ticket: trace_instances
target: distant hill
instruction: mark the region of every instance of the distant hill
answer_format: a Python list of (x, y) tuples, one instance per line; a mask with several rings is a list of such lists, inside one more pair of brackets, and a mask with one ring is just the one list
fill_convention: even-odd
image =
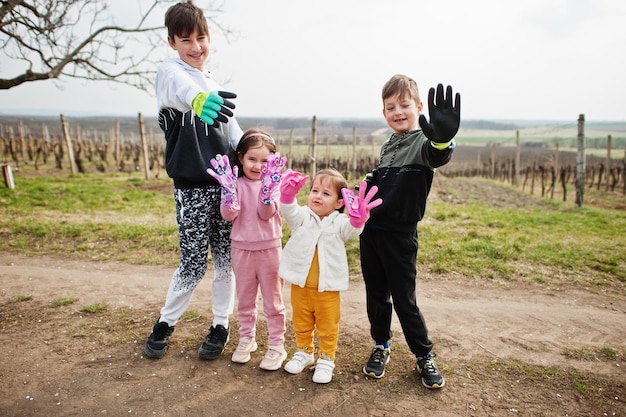
[[(137, 137), (139, 133), (137, 117), (89, 116), (67, 116), (73, 135), (79, 127), (83, 136), (104, 138), (116, 130), (116, 123), (119, 122), (119, 127), (122, 138)], [(515, 120), (498, 121), (486, 120), (461, 120), (461, 131), (495, 132), (538, 129), (544, 132), (561, 131), (565, 130), (576, 131), (576, 121), (549, 121)], [(337, 135), (351, 137), (354, 129), (359, 136), (378, 135), (388, 135), (390, 131), (382, 117), (373, 119), (341, 118), (317, 119), (317, 129), (318, 137)], [(43, 131), (52, 136), (59, 136), (63, 133), (59, 116), (8, 115), (0, 114), (0, 135), (7, 135), (10, 129), (17, 136), (20, 120), (27, 136), (41, 137)], [(251, 127), (260, 127), (281, 138), (288, 137), (292, 131), (295, 137), (307, 137), (311, 135), (312, 118), (270, 118), (238, 117), (238, 121), (244, 130)], [(586, 122), (586, 131), (599, 132), (596, 137), (605, 137), (605, 131), (623, 137), (626, 130), (626, 122)], [(146, 134), (162, 135), (156, 117), (144, 117)]]

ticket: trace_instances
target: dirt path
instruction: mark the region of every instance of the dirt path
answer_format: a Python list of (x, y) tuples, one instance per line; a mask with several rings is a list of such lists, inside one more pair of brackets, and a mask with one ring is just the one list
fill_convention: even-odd
[[(539, 287), (505, 289), (426, 277), (418, 280), (418, 301), (427, 321), (447, 383), (441, 391), (427, 391), (415, 380), (414, 364), (396, 321), (390, 367), (384, 379), (376, 381), (365, 378), (360, 369), (371, 348), (362, 282), (356, 280), (342, 296), (342, 324), (335, 380), (324, 387), (311, 382), (310, 371), (294, 377), (282, 371), (265, 373), (257, 367), (266, 346), (260, 339), (260, 349), (249, 364), (241, 366), (230, 363), (230, 354), (239, 339), (234, 331), (225, 356), (215, 361), (200, 361), (195, 353), (210, 322), (207, 311), (210, 295), (208, 279), (198, 287), (190, 307), (204, 313), (202, 318), (179, 323), (166, 358), (156, 361), (143, 357), (143, 344), (158, 313), (174, 267), (102, 263), (0, 254), (0, 321), (2, 328), (0, 416), (140, 415), (237, 416), (291, 415), (296, 416), (349, 415), (395, 416), (416, 415), (456, 416), (527, 415), (573, 415), (626, 416), (626, 379), (623, 360), (626, 349), (626, 303), (623, 298), (578, 290), (566, 290), (551, 296)], [(599, 351), (607, 346), (618, 352), (618, 358), (597, 357), (590, 361), (564, 354), (569, 351)], [(82, 306), (105, 301), (110, 307), (103, 313), (89, 314), (81, 311)], [(78, 297), (78, 303), (53, 309), (51, 302), (59, 297)], [(11, 302), (16, 296), (33, 296), (29, 301)], [(572, 386), (572, 374), (582, 382)], [(293, 350), (293, 338), (287, 348)]]

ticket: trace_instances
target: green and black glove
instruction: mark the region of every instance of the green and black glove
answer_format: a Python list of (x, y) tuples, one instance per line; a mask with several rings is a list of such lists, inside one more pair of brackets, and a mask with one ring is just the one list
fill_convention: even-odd
[(228, 123), (228, 117), (233, 116), (233, 112), (229, 109), (235, 109), (235, 104), (226, 99), (233, 99), (237, 97), (234, 93), (222, 91), (212, 92), (201, 92), (192, 100), (192, 107), (195, 113), (206, 123), (210, 125), (214, 125), (216, 120), (223, 123)]

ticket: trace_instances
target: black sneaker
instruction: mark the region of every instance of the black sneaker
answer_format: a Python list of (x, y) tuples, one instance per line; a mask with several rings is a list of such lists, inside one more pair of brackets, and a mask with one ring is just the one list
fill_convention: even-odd
[(221, 325), (211, 326), (209, 333), (206, 338), (206, 339), (199, 349), (198, 352), (199, 357), (208, 360), (215, 359), (223, 353), (225, 346), (229, 339), (229, 329), (227, 329)]
[(153, 327), (153, 330), (145, 344), (144, 349), (146, 356), (153, 358), (159, 358), (163, 357), (167, 350), (168, 346), (168, 340), (175, 328), (175, 326), (170, 326), (165, 322), (161, 322), (157, 321)]
[(417, 368), (421, 375), (422, 384), (427, 388), (432, 389), (436, 389), (441, 388), (445, 385), (445, 381), (443, 377), (440, 373), (434, 360), (435, 355), (430, 352), (427, 356), (423, 357), (417, 359)]
[(363, 369), (363, 372), (368, 376), (378, 379), (383, 377), (385, 372), (385, 367), (388, 363), (390, 359), (390, 349), (379, 345), (374, 347), (374, 348), (366, 364)]

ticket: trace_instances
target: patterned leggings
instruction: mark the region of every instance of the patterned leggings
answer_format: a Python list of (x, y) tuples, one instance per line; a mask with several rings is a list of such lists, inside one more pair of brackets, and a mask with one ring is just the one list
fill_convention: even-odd
[(188, 306), (194, 289), (203, 278), (207, 269), (208, 252), (210, 248), (214, 269), (212, 288), (212, 299), (213, 325), (220, 324), (228, 328), (229, 316), (233, 313), (235, 281), (231, 265), (230, 246), (230, 235), (232, 223), (223, 220), (219, 210), (221, 194), (219, 185), (206, 188), (184, 189), (174, 189), (179, 236), (181, 257), (179, 266), (173, 275), (166, 298), (165, 304), (161, 310), (161, 321), (165, 321), (171, 326), (175, 325)]

